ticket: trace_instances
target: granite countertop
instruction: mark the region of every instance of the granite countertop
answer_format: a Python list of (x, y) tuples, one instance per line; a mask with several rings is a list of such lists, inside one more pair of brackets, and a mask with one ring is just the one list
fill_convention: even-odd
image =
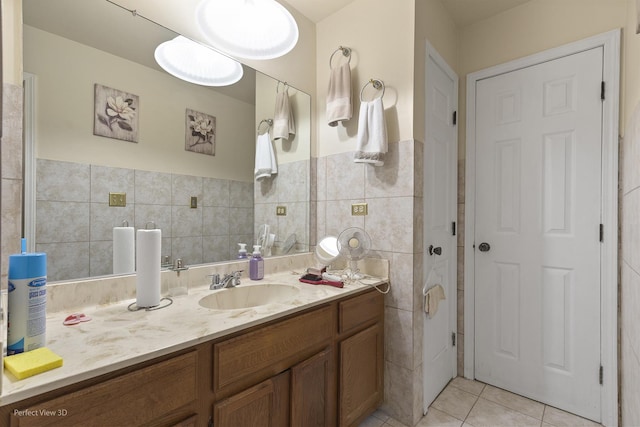
[(201, 298), (214, 292), (205, 286), (190, 289), (188, 295), (174, 296), (172, 305), (162, 309), (151, 311), (129, 311), (127, 307), (136, 300), (125, 300), (115, 303), (87, 307), (81, 311), (93, 320), (70, 326), (64, 326), (62, 322), (70, 312), (59, 311), (47, 315), (47, 347), (63, 358), (63, 366), (19, 381), (10, 372), (4, 371), (0, 406), (12, 403), (46, 392), (164, 355), (224, 336), (243, 329), (263, 323), (358, 292), (372, 285), (385, 283), (388, 279), (368, 278), (359, 283), (345, 284), (344, 288), (306, 284), (298, 281), (299, 275), (290, 271), (267, 275), (260, 281), (251, 281), (244, 278), (240, 286), (267, 284), (285, 284), (297, 287), (300, 292), (287, 302), (268, 304), (251, 308), (231, 310), (214, 310), (202, 307), (198, 303)]

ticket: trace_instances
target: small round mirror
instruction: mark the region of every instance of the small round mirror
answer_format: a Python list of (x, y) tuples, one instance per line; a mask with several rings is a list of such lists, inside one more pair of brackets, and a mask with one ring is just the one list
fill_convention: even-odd
[(329, 265), (336, 260), (339, 255), (339, 252), (337, 242), (337, 238), (334, 236), (326, 236), (320, 241), (316, 247), (315, 252), (315, 256), (318, 261), (323, 265)]

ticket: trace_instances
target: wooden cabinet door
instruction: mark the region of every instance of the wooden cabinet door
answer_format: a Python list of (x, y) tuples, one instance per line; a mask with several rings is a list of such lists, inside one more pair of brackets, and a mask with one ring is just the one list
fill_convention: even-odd
[(214, 427), (235, 427), (242, 426), (269, 427), (273, 426), (272, 421), (274, 402), (274, 388), (272, 380), (268, 380), (228, 398), (214, 405)]
[(339, 367), (340, 371), (339, 388), (339, 426), (345, 426), (356, 425), (367, 415), (375, 410), (383, 400), (383, 330), (382, 323), (378, 323), (340, 342)]
[(335, 424), (335, 417), (332, 404), (331, 394), (333, 371), (333, 367), (331, 361), (331, 350), (327, 349), (291, 368), (291, 426), (320, 427), (331, 426)]
[(242, 392), (232, 396), (214, 405), (214, 427), (239, 427), (243, 426), (260, 427), (279, 427), (289, 424), (289, 370), (279, 375), (263, 382)]

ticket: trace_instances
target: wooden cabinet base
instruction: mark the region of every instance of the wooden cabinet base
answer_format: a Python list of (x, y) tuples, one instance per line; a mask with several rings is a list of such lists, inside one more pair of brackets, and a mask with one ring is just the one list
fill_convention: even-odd
[(52, 391), (16, 403), (0, 406), (0, 426), (22, 427), (73, 426), (93, 426), (204, 427), (213, 422), (214, 427), (347, 426), (356, 425), (379, 406), (383, 397), (383, 296), (374, 290), (367, 291), (332, 302), (181, 351)]

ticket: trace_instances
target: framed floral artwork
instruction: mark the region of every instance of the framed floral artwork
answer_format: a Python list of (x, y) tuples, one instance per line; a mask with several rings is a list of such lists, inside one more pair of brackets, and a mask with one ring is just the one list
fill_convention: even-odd
[(102, 136), (132, 142), (138, 142), (139, 134), (138, 128), (139, 96), (105, 86), (95, 83), (94, 90), (94, 135)]
[(210, 155), (215, 156), (216, 117), (190, 109), (186, 109), (185, 144), (185, 150)]

